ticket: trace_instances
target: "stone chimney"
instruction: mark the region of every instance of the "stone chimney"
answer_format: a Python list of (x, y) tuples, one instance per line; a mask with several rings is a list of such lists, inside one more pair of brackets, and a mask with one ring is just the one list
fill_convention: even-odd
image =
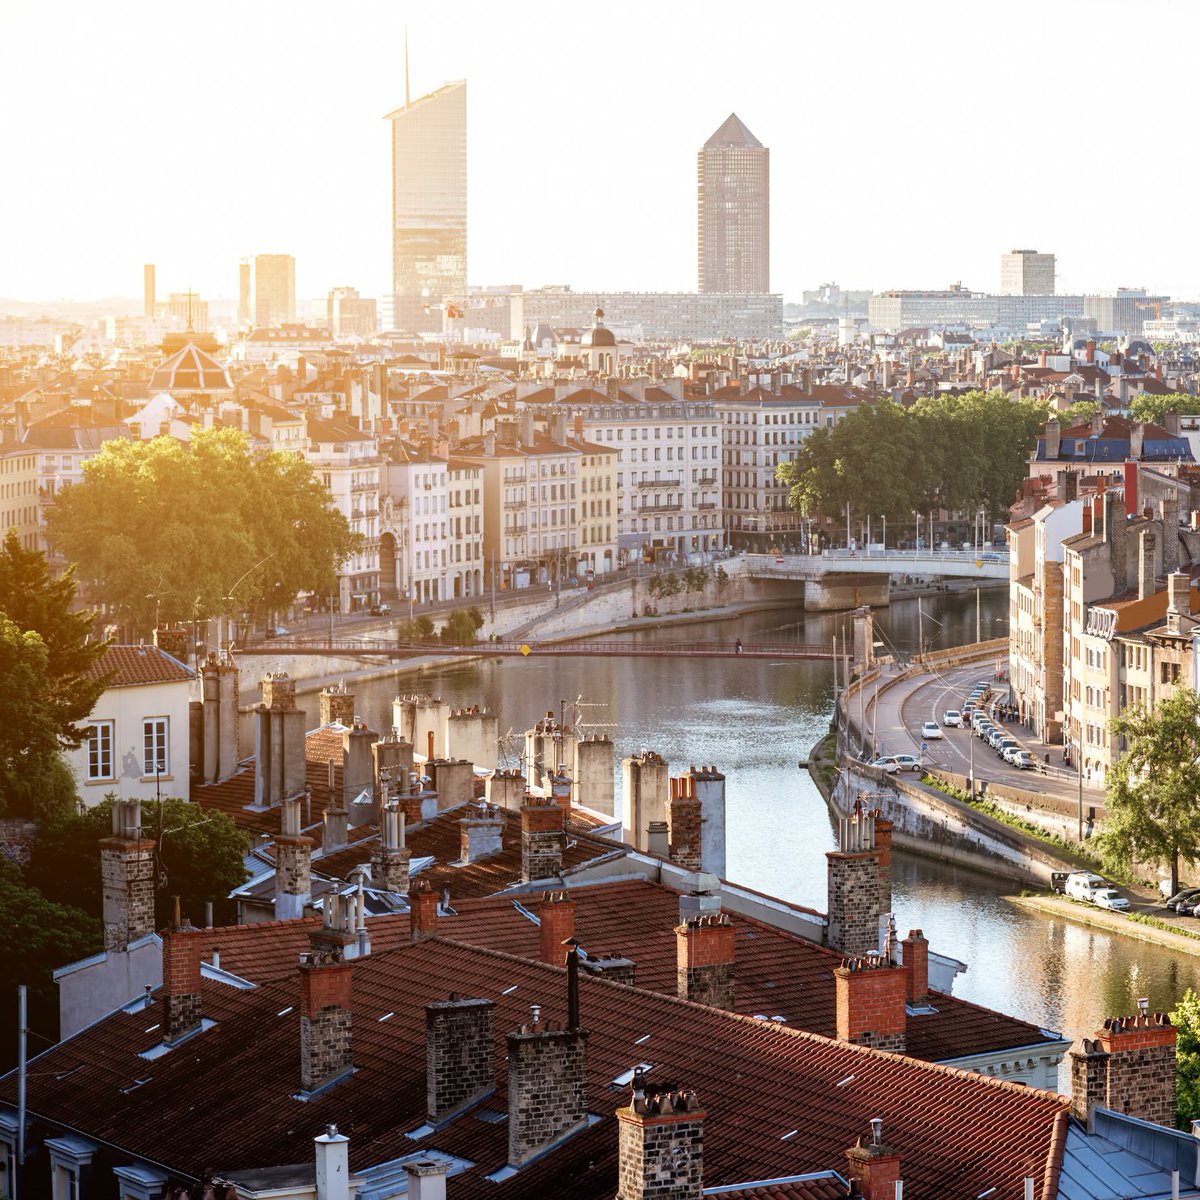
[(1162, 573), (1168, 575), (1179, 570), (1180, 564), (1179, 533), (1179, 516), (1180, 506), (1178, 494), (1172, 489), (1159, 503), (1159, 514), (1162, 525)]
[(860, 1137), (854, 1146), (846, 1151), (847, 1165), (847, 1179), (858, 1180), (859, 1188), (865, 1200), (893, 1200), (898, 1195), (897, 1186), (901, 1178), (901, 1157), (897, 1152), (884, 1144), (882, 1140), (882, 1119), (876, 1118), (871, 1121), (871, 1134), (869, 1139)]
[(1045, 445), (1045, 459), (1050, 460), (1058, 459), (1061, 449), (1061, 425), (1057, 418), (1051, 417), (1047, 422), (1044, 435)]
[(216, 782), (233, 774), (237, 769), (239, 759), (238, 730), (238, 672), (232, 665), (218, 661), (215, 655), (210, 655), (208, 661), (201, 669), (201, 684), (203, 700), (203, 778), (206, 783)]
[(564, 835), (564, 815), (561, 808), (548, 799), (528, 794), (521, 808), (522, 850), (522, 882), (527, 883), (543, 879), (555, 879), (561, 876)]
[(170, 1045), (199, 1030), (201, 1023), (201, 987), (202, 931), (193, 928), (189, 922), (180, 925), (177, 918), (172, 927), (164, 933), (162, 947), (163, 993), (164, 1014), (163, 1019), (163, 1041)]
[(647, 1093), (641, 1071), (635, 1073), (630, 1104), (617, 1110), (619, 1145), (618, 1183), (617, 1200), (701, 1200), (703, 1193), (703, 1123), (706, 1115), (694, 1091)]
[(328, 854), (348, 844), (349, 812), (335, 800), (324, 812), (324, 828), (323, 853)]
[(485, 782), (485, 798), (489, 805), (507, 810), (519, 811), (526, 789), (526, 780), (518, 768), (494, 770)]
[(564, 943), (575, 936), (575, 901), (564, 891), (546, 893), (537, 913), (540, 923), (540, 940), (539, 957), (542, 962), (555, 967), (563, 966), (566, 953)]
[(100, 841), (105, 951), (123, 953), (130, 943), (155, 930), (154, 868), (153, 861), (155, 842), (142, 834), (140, 799), (116, 799), (112, 808), (112, 835)]
[(350, 1200), (351, 1195), (348, 1150), (349, 1139), (338, 1132), (337, 1125), (329, 1124), (325, 1133), (315, 1138), (315, 1170), (316, 1200)]
[(413, 942), (422, 941), (436, 936), (438, 924), (438, 896), (431, 889), (428, 881), (420, 880), (409, 889), (410, 923), (410, 935)]
[(314, 945), (302, 959), (300, 965), (300, 985), (301, 1085), (305, 1093), (312, 1093), (351, 1071), (352, 965), (335, 949), (322, 949)]
[(878, 867), (879, 901), (881, 917), (891, 911), (892, 899), (892, 841), (893, 823), (882, 815), (881, 810), (873, 810), (875, 831), (874, 835), (876, 859)]
[(906, 1002), (916, 1008), (928, 1005), (928, 941), (924, 938), (922, 930), (911, 930), (902, 943), (903, 966), (906, 974)]
[(301, 794), (305, 789), (306, 775), (304, 713), (295, 705), (295, 682), (285, 672), (267, 673), (260, 682), (263, 700), (256, 710), (256, 750), (255, 805), (261, 809), (277, 805), (287, 798)]
[(735, 930), (726, 914), (718, 913), (689, 920), (676, 927), (677, 971), (677, 994), (679, 998), (732, 1011), (734, 1006)]
[(852, 816), (839, 819), (839, 850), (827, 852), (828, 904), (827, 940), (830, 947), (855, 956), (878, 950), (880, 939), (880, 917), (886, 910), (880, 903), (880, 865), (875, 842), (876, 818), (856, 801)]
[(508, 1066), (509, 1138), (508, 1162), (511, 1167), (520, 1167), (547, 1149), (587, 1124), (586, 1047), (588, 1032), (581, 1029), (552, 1029), (540, 1022), (540, 1006), (534, 1006), (532, 1022), (507, 1035)]
[(644, 853), (649, 849), (648, 832), (651, 822), (666, 822), (667, 816), (669, 765), (663, 757), (654, 751), (647, 750), (638, 755), (626, 757), (623, 761), (623, 783), (624, 809), (622, 839)]
[(373, 776), (377, 803), (381, 803), (382, 784), (385, 774), (392, 780), (407, 778), (414, 764), (412, 743), (395, 738), (393, 730), (393, 735), (372, 744)]
[(1143, 453), (1145, 426), (1140, 422), (1133, 422), (1130, 428), (1130, 439), (1129, 458), (1135, 462), (1142, 459)]
[(446, 1160), (429, 1158), (406, 1161), (403, 1165), (407, 1177), (407, 1200), (447, 1200), (446, 1177), (451, 1165)]
[(1162, 425), (1169, 436), (1173, 438), (1179, 438), (1181, 432), (1179, 411), (1173, 408), (1164, 414)]
[(575, 800), (581, 806), (608, 815), (615, 813), (614, 769), (614, 743), (605, 735), (589, 734), (576, 740), (574, 747), (572, 773), (575, 783)]
[(1140, 1001), (1142, 1016), (1107, 1019), (1094, 1039), (1083, 1038), (1070, 1050), (1073, 1115), (1090, 1127), (1096, 1106), (1100, 1106), (1143, 1120), (1173, 1128), (1175, 1117), (1175, 1096), (1176, 1030), (1165, 1013), (1148, 1014), (1145, 1001)]
[(636, 962), (623, 955), (612, 954), (603, 956), (590, 955), (587, 960), (581, 961), (580, 968), (591, 976), (633, 986), (636, 982)]
[(431, 779), (433, 788), (437, 794), (437, 810), (444, 811), (473, 801), (475, 791), (474, 765), (469, 761), (440, 758), (429, 758), (425, 764), (425, 770)]
[(343, 683), (325, 688), (319, 693), (319, 724), (323, 726), (336, 722), (348, 728), (354, 725), (355, 696)]
[(1139, 539), (1138, 599), (1142, 600), (1154, 594), (1156, 589), (1156, 536), (1152, 529), (1144, 528), (1140, 531)]
[(372, 747), (378, 740), (378, 734), (366, 726), (365, 722), (356, 719), (342, 734), (343, 742), (343, 804), (349, 810), (363, 790), (373, 790), (375, 782), (374, 759)]
[(685, 776), (669, 779), (670, 793), (667, 815), (668, 835), (668, 855), (675, 864), (689, 871), (701, 871), (701, 804), (694, 791), (692, 776)]
[(313, 840), (301, 833), (300, 800), (296, 796), (283, 801), (281, 816), (281, 832), (275, 839), (276, 852), (274, 913), (276, 921), (302, 917), (311, 901), (311, 857)]
[(894, 966), (878, 955), (846, 959), (834, 972), (835, 980), (837, 1034), (839, 1040), (898, 1053), (905, 1051), (907, 1017), (906, 998), (908, 974), (904, 968)]
[(411, 852), (405, 845), (405, 815), (396, 803), (388, 803), (382, 814), (379, 843), (371, 856), (372, 883), (380, 889), (403, 895), (409, 893)]
[(495, 1091), (494, 1064), (494, 1002), (488, 999), (468, 999), (453, 995), (447, 1000), (425, 1005), (426, 1028), (427, 1118), (432, 1125), (443, 1124)]
[(502, 853), (506, 821), (502, 810), (485, 805), (475, 808), (474, 813), (459, 820), (460, 836), (460, 862), (467, 865)]
[(1190, 617), (1190, 578), (1186, 573), (1175, 571), (1167, 576), (1168, 603), (1167, 610), (1168, 632), (1179, 633), (1183, 628), (1182, 619)]
[(1059, 478), (1062, 482), (1063, 488), (1062, 498), (1067, 502), (1075, 501), (1078, 496), (1078, 484), (1079, 478), (1078, 473), (1072, 470), (1060, 473)]

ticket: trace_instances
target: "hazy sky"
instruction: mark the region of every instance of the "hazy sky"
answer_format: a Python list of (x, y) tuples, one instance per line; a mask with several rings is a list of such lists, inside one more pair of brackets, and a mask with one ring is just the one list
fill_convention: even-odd
[(301, 298), (344, 283), (376, 296), (390, 285), (390, 143), (384, 115), (404, 102), (403, 29), (408, 24), (413, 97), (450, 79), (468, 79), (471, 282), (569, 283), (580, 289), (694, 290), (696, 278), (696, 150), (732, 109), (772, 152), (772, 288), (790, 299), (828, 279), (849, 287), (998, 287), (998, 254), (1019, 245), (1057, 253), (1060, 292), (1143, 285), (1183, 297), (1199, 296), (1193, 251), (1195, 58), (1200, 9), (1194, 0), (1045, 0), (1023, 3), (808, 0), (613, 0), (601, 2), (219, 0), (0, 0), (0, 296), (34, 299), (141, 294), (141, 263), (156, 262), (160, 295), (191, 287), (208, 296), (236, 296), (238, 258), (256, 253), (294, 253)]

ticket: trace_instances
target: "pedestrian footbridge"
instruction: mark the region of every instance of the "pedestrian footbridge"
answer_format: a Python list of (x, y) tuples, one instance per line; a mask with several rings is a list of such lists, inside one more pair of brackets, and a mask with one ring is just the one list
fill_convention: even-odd
[(820, 580), (831, 574), (943, 577), (988, 580), (1007, 580), (1009, 576), (1008, 552), (989, 549), (981, 552), (976, 550), (942, 551), (925, 550), (905, 551), (872, 547), (861, 551), (827, 550), (818, 555), (793, 554), (789, 555), (749, 554), (745, 556), (747, 573), (754, 578), (769, 579)]

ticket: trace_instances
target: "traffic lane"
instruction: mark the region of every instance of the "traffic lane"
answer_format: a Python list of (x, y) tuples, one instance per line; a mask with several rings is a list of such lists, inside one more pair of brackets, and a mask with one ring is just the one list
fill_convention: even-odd
[[(880, 753), (921, 753), (920, 727), (925, 720), (939, 722), (947, 708), (961, 708), (975, 683), (988, 681), (986, 668), (978, 664), (899, 682), (879, 696), (877, 711), (872, 707)], [(1022, 770), (1004, 762), (987, 743), (978, 738), (970, 729), (942, 729), (943, 739), (927, 741), (923, 757), (928, 764), (962, 775), (970, 774), (973, 748), (975, 779), (1002, 783), (1073, 800), (1079, 792), (1077, 775), (1051, 767), (1049, 773)], [(1042, 759), (1047, 749), (1030, 740), (1024, 728), (1014, 723), (1003, 726), (1020, 744)], [(1085, 788), (1087, 794), (1098, 799), (1099, 789)]]

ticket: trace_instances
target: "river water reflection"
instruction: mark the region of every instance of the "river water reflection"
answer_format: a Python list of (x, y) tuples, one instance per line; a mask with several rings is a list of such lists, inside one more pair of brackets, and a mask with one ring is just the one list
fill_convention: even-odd
[[(357, 711), (377, 730), (391, 727), (391, 700), (398, 691), (431, 691), (455, 705), (484, 704), (500, 715), (500, 729), (521, 732), (546, 711), (582, 695), (581, 724), (593, 724), (616, 742), (618, 772), (621, 757), (648, 747), (664, 755), (677, 773), (691, 764), (714, 764), (727, 775), (729, 878), (759, 890), (823, 909), (825, 902), (825, 852), (835, 845), (830, 815), (816, 787), (798, 763), (828, 728), (833, 706), (833, 672), (830, 664), (739, 660), (572, 658), (535, 658), (438, 667), (355, 685)], [(894, 901), (899, 929), (922, 928), (933, 949), (970, 964), (955, 986), (956, 994), (1072, 1036), (1093, 1032), (1108, 1014), (1133, 1012), (1137, 996), (1149, 995), (1152, 1009), (1170, 1009), (1188, 985), (1200, 988), (1200, 959), (1020, 909), (1002, 897), (1013, 889), (987, 877), (913, 856), (895, 855)], [(974, 640), (978, 613), (974, 595), (952, 595), (917, 601), (902, 601), (877, 614), (877, 638), (908, 653), (921, 633), (934, 649)], [(626, 634), (639, 641), (829, 641), (846, 623), (845, 616), (754, 613), (734, 620)], [(1008, 603), (1003, 592), (981, 595), (977, 620), (984, 637), (1002, 630)], [(297, 697), (315, 726), (317, 702), (311, 693)]]

